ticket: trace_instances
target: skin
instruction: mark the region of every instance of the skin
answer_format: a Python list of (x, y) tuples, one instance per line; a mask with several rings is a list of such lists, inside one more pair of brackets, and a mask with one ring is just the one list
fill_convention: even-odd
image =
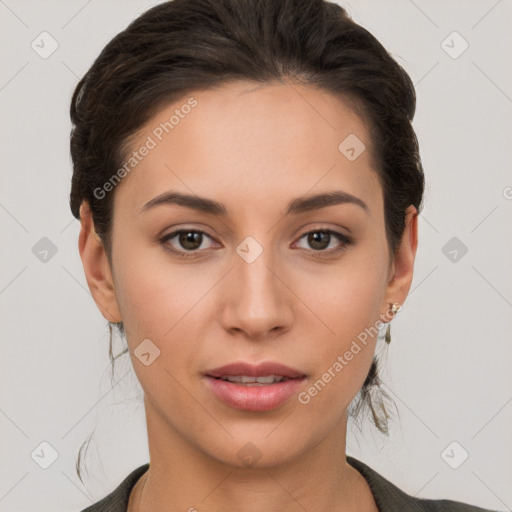
[[(131, 150), (139, 148), (155, 128), (193, 95), (199, 104), (115, 187), (112, 264), (96, 234), (86, 202), (82, 204), (79, 248), (89, 288), (102, 315), (111, 322), (124, 321), (133, 367), (143, 388), (151, 466), (131, 492), (129, 510), (251, 511), (378, 511), (365, 479), (345, 461), (347, 409), (368, 374), (377, 339), (369, 336), (366, 346), (305, 406), (294, 397), (277, 409), (261, 412), (232, 409), (215, 398), (203, 383), (202, 372), (235, 361), (279, 361), (309, 375), (301, 391), (309, 389), (365, 329), (375, 325), (395, 302), (404, 303), (410, 288), (417, 245), (417, 210), (409, 206), (403, 240), (393, 259), (390, 255), (385, 233), (382, 187), (372, 164), (371, 146), (366, 124), (344, 101), (314, 87), (288, 83), (262, 84), (238, 82), (214, 89), (198, 91), (160, 110), (137, 135)], [(229, 210), (226, 219), (175, 205), (165, 205), (140, 213), (143, 204), (170, 189), (218, 200)], [(296, 197), (341, 189), (365, 201), (368, 211), (350, 202), (317, 210), (284, 217), (285, 205)], [(367, 147), (355, 161), (349, 161), (337, 147), (350, 134), (356, 134)], [(204, 230), (207, 234), (195, 245), (181, 246), (179, 236), (162, 243), (158, 239), (178, 229)], [(145, 366), (133, 353), (143, 339), (149, 339), (162, 351), (152, 364)], [(250, 235), (264, 250), (250, 265), (235, 250)], [(354, 238), (347, 246), (332, 236), (316, 246), (307, 233), (329, 228)], [(246, 467), (236, 454), (249, 441), (255, 445), (262, 456), (252, 467)], [(166, 245), (183, 252), (194, 247), (198, 257), (182, 260), (165, 249)], [(322, 257), (328, 250), (344, 249)]]

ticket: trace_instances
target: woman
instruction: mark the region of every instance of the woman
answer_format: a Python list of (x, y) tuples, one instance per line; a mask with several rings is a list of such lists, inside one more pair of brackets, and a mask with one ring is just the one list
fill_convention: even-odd
[(108, 44), (76, 88), (71, 105), (73, 174), (70, 204), (73, 215), (81, 220), (79, 248), (89, 288), (102, 315), (125, 335), (132, 363), (143, 390), (151, 461), (133, 471), (118, 488), (86, 511), (231, 510), (235, 511), (484, 510), (449, 500), (422, 500), (407, 495), (368, 466), (345, 454), (348, 415), (369, 406), (376, 427), (386, 432), (387, 411), (379, 394), (378, 362), (375, 353), (381, 327), (387, 328), (385, 340), (390, 342), (389, 323), (402, 307), (410, 288), (417, 245), (417, 219), (423, 196), (424, 180), (416, 136), (411, 125), (415, 110), (415, 92), (409, 77), (370, 33), (353, 22), (339, 5), (318, 0), (172, 0), (148, 10)]

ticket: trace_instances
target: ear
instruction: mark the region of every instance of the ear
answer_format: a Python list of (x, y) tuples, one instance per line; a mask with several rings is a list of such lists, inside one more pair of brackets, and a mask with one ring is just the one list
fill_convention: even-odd
[(413, 271), (418, 241), (418, 228), (417, 224), (418, 212), (414, 206), (410, 205), (406, 212), (405, 227), (402, 240), (391, 263), (386, 295), (385, 311), (389, 311), (390, 305), (396, 302), (403, 304), (407, 297), (413, 278)]
[(87, 282), (92, 295), (103, 316), (110, 322), (120, 322), (122, 321), (114, 289), (111, 271), (106, 252), (101, 241), (94, 228), (94, 224), (89, 205), (87, 201), (83, 201), (80, 208), (80, 217), (81, 227), (78, 244), (80, 256), (82, 261)]

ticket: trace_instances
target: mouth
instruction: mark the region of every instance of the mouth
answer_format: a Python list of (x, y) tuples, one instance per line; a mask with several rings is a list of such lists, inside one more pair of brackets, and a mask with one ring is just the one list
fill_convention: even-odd
[(293, 395), (297, 393), (307, 377), (304, 372), (275, 362), (266, 362), (255, 366), (245, 362), (237, 362), (207, 371), (204, 375), (207, 387), (218, 400), (233, 408), (251, 411), (262, 411), (275, 409), (285, 404)]
[(242, 375), (234, 376), (236, 375), (228, 375), (220, 377), (212, 377), (216, 379), (248, 386), (265, 386), (287, 381), (291, 378), (280, 375), (272, 375), (257, 377)]
[(213, 369), (206, 371), (205, 375), (211, 377), (241, 383), (254, 383), (269, 384), (286, 380), (305, 377), (305, 373), (299, 370), (277, 362), (269, 361), (255, 365), (241, 361), (239, 361)]

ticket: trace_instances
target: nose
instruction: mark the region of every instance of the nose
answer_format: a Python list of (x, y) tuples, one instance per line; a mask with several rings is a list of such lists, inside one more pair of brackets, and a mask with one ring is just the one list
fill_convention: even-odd
[[(271, 249), (267, 249), (251, 240), (247, 245), (241, 244), (234, 255), (233, 266), (225, 282), (224, 304), (222, 314), (222, 321), (225, 329), (234, 332), (243, 332), (248, 339), (260, 340), (290, 328), (292, 320), (292, 305), (290, 304), (293, 294), (286, 285), (286, 277), (282, 269), (283, 265), (278, 263)], [(253, 259), (256, 253), (257, 257)]]

